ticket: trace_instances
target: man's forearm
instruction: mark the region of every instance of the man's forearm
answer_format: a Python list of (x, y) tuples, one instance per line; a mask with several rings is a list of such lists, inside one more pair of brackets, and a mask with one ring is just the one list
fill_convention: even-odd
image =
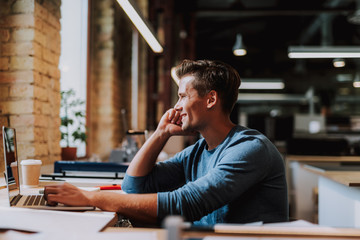
[(103, 210), (108, 211), (117, 212), (127, 218), (144, 223), (157, 224), (157, 194), (121, 194), (110, 192), (93, 192), (89, 197), (89, 205), (95, 206)]
[(152, 169), (156, 161), (159, 154), (165, 145), (170, 136), (163, 134), (159, 131), (155, 131), (153, 135), (149, 138), (135, 156), (128, 167), (127, 174), (131, 176), (144, 176), (148, 174)]
[(187, 133), (182, 130), (181, 123), (181, 118), (180, 111), (173, 109), (169, 109), (162, 117), (156, 130), (152, 135), (145, 143), (132, 160), (130, 165), (126, 173), (131, 176), (144, 176), (148, 174), (152, 169), (156, 161), (159, 154), (163, 148), (170, 137), (174, 135), (186, 135)]
[(156, 223), (157, 217), (157, 194), (123, 194), (112, 192), (103, 192), (105, 191), (95, 192), (82, 190), (66, 182), (62, 184), (45, 186), (44, 195), (49, 205), (56, 205), (57, 203), (61, 203), (72, 206), (94, 206), (106, 211), (118, 212), (124, 216), (132, 219), (146, 223)]

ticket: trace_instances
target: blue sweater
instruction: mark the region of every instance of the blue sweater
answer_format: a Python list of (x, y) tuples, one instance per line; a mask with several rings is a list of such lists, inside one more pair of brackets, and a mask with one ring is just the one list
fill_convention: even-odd
[(258, 221), (269, 222), (280, 222), (288, 220), (288, 210), (287, 189), (284, 165), (282, 157), (273, 144), (263, 135), (257, 131), (240, 126), (236, 126), (229, 133), (225, 140), (213, 150), (208, 151), (205, 139), (201, 139), (191, 146), (185, 149), (167, 161), (157, 163), (149, 175), (142, 177), (134, 177), (126, 175), (122, 184), (123, 190), (128, 193), (158, 193), (157, 211), (159, 222), (168, 215), (181, 215), (188, 221), (202, 225), (211, 225), (217, 223), (245, 223)]

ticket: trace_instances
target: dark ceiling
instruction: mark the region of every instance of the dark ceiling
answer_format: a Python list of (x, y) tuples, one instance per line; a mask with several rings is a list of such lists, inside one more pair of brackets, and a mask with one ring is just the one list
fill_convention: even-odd
[[(290, 45), (344, 45), (349, 46), (360, 45), (360, 24), (352, 23), (349, 19), (353, 17), (358, 6), (357, 2), (353, 0), (334, 0), (330, 1), (322, 0), (221, 0), (184, 0), (176, 3), (182, 10), (194, 12), (196, 17), (196, 59), (218, 59), (231, 64), (238, 70), (242, 78), (283, 78), (287, 87), (282, 92), (291, 93), (304, 93), (311, 85), (317, 89), (334, 91), (345, 86), (349, 86), (348, 93), (356, 93), (355, 89), (350, 89), (351, 82), (348, 78), (348, 83), (339, 82), (339, 76), (348, 75), (355, 76), (357, 65), (357, 60), (347, 60), (344, 68), (333, 68), (332, 59), (296, 60), (288, 58), (287, 52)], [(233, 56), (232, 50), (237, 32), (241, 33), (247, 50), (247, 55), (242, 57)]]

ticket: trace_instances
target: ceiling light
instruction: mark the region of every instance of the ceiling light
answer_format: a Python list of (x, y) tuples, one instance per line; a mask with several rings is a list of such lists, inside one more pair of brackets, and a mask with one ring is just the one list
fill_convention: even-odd
[(289, 58), (360, 58), (360, 47), (348, 46), (290, 46), (288, 49), (288, 54)]
[(345, 59), (337, 58), (333, 60), (333, 66), (337, 68), (344, 67), (345, 65), (345, 61), (343, 60)]
[(242, 40), (242, 36), (241, 34), (237, 34), (236, 36), (236, 40), (234, 45), (233, 48), (233, 54), (236, 56), (243, 56), (247, 54), (247, 52), (245, 48)]
[(117, 1), (124, 11), (128, 16), (138, 30), (150, 47), (155, 53), (159, 53), (163, 52), (163, 48), (159, 42), (156, 38), (154, 34), (150, 24), (147, 21), (142, 15), (135, 4), (136, 3), (131, 0), (117, 0)]
[(284, 89), (285, 85), (282, 79), (242, 79), (241, 82), (239, 89), (244, 89), (263, 90), (269, 90)]
[(176, 72), (177, 68), (176, 67), (172, 67), (171, 70), (171, 76), (174, 81), (178, 86), (179, 84), (180, 79), (177, 77)]
[(360, 88), (360, 78), (359, 73), (356, 73), (353, 83), (353, 87), (356, 88)]

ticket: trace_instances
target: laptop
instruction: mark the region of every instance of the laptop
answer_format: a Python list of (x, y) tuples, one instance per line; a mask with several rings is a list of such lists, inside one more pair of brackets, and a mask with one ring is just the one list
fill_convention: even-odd
[(33, 195), (21, 194), (20, 173), (18, 165), (17, 149), (16, 134), (16, 130), (13, 128), (3, 126), (2, 129), (3, 142), (4, 152), (4, 162), (5, 164), (4, 179), (8, 193), (9, 203), (9, 207), (17, 207), (30, 208), (41, 209), (56, 210), (79, 211), (94, 210), (96, 207), (90, 207), (68, 206), (61, 204), (56, 205), (58, 206), (48, 206), (43, 194), (37, 194)]

